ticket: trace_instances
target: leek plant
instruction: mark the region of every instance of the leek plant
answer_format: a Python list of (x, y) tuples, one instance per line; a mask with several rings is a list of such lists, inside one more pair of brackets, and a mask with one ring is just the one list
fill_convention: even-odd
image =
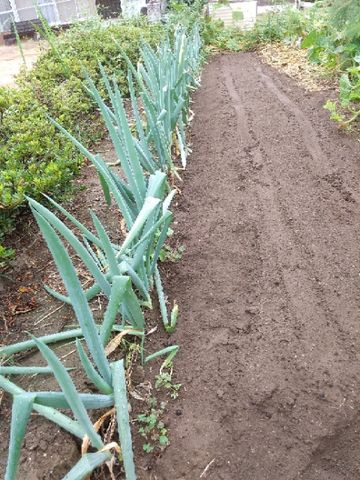
[(186, 167), (188, 150), (185, 135), (185, 128), (188, 122), (189, 104), (189, 94), (191, 90), (199, 85), (199, 78), (201, 41), (197, 25), (188, 37), (184, 29), (178, 28), (174, 35), (173, 48), (169, 39), (161, 44), (156, 52), (146, 43), (142, 44), (141, 55), (143, 61), (138, 63), (137, 70), (125, 55), (129, 68), (128, 82), (139, 138), (144, 138), (138, 113), (137, 102), (133, 81), (134, 76), (139, 89), (147, 126), (145, 135), (148, 142), (154, 146), (158, 160), (158, 165), (164, 171), (176, 171), (172, 159), (172, 146), (176, 146), (180, 153), (182, 168)]
[[(160, 303), (163, 322), (166, 330), (170, 332), (175, 328), (176, 316), (168, 314), (157, 264), (161, 249), (164, 245), (173, 216), (169, 209), (176, 190), (170, 190), (165, 171), (153, 170), (152, 165), (156, 168), (155, 158), (149, 147), (145, 148), (148, 140), (143, 136), (144, 144), (132, 135), (127, 120), (124, 105), (115, 81), (110, 82), (103, 71), (104, 82), (107, 86), (109, 94), (117, 108), (113, 113), (101, 98), (95, 86), (88, 80), (89, 90), (97, 101), (113, 142), (121, 171), (112, 168), (98, 155), (94, 155), (60, 125), (56, 125), (92, 163), (97, 170), (107, 203), (110, 204), (113, 197), (128, 229), (128, 233), (122, 245), (115, 245), (110, 241), (105, 228), (95, 214), (91, 212), (93, 223), (97, 234), (92, 233), (61, 206), (49, 199), (55, 208), (67, 218), (82, 234), (83, 242), (79, 241), (69, 228), (55, 215), (36, 201), (28, 199), (37, 220), (42, 217), (50, 224), (65, 238), (80, 257), (94, 278), (94, 283), (86, 294), (89, 300), (100, 292), (104, 293), (109, 299), (112, 276), (120, 274), (128, 274), (144, 302), (151, 307), (150, 293), (155, 282)], [(47, 290), (62, 301), (69, 303), (67, 298), (48, 288)], [(127, 317), (127, 308), (125, 304), (121, 306), (123, 314)], [(154, 283), (154, 274), (157, 279)], [(44, 234), (44, 229), (39, 225)]]
[[(47, 362), (49, 367), (0, 367), (0, 387), (14, 397), (13, 406), (8, 461), (5, 480), (15, 480), (20, 451), (30, 414), (34, 410), (66, 430), (82, 439), (86, 436), (97, 452), (85, 455), (66, 476), (67, 480), (82, 479), (99, 465), (110, 460), (113, 454), (114, 444), (105, 445), (92, 424), (87, 411), (115, 407), (119, 429), (120, 446), (115, 444), (115, 454), (121, 453), (127, 480), (136, 479), (133, 457), (126, 393), (126, 385), (123, 361), (109, 362), (105, 348), (113, 331), (144, 337), (144, 320), (140, 305), (132, 289), (130, 277), (119, 275), (113, 277), (109, 302), (101, 325), (96, 325), (85, 294), (82, 288), (69, 254), (53, 227), (36, 213), (38, 222), (45, 236), (48, 246), (54, 257), (57, 268), (62, 276), (69, 299), (81, 329), (75, 336), (84, 338), (89, 354), (87, 354), (78, 338), (76, 344), (81, 365), (87, 376), (101, 394), (79, 394), (66, 368), (42, 339), (32, 337), (31, 341), (0, 349), (0, 355), (4, 356), (28, 348), (37, 347)], [(35, 374), (53, 373), (60, 387), (60, 392), (26, 392), (5, 377), (6, 374)], [(114, 328), (119, 307), (122, 303), (127, 304), (134, 323), (125, 327), (124, 323)], [(150, 355), (144, 359), (145, 363), (161, 355), (168, 355), (168, 362), (176, 354), (178, 347), (172, 346)], [(58, 409), (70, 409), (75, 420), (61, 413)]]
[[(143, 336), (144, 320), (139, 303), (132, 289), (130, 277), (123, 275), (113, 276), (109, 302), (100, 328), (96, 325), (84, 291), (81, 285), (70, 257), (63, 243), (50, 223), (39, 212), (33, 211), (45, 238), (62, 278), (81, 330), (81, 335), (86, 343), (89, 356), (78, 339), (76, 344), (80, 362), (86, 374), (102, 395), (79, 394), (68, 372), (54, 353), (44, 342), (33, 337), (31, 342), (39, 349), (60, 386), (61, 392), (25, 392), (0, 374), (0, 387), (14, 396), (8, 462), (5, 480), (12, 480), (16, 478), (16, 471), (27, 423), (33, 409), (80, 438), (88, 437), (92, 446), (99, 451), (84, 456), (65, 478), (70, 480), (83, 478), (100, 464), (109, 460), (112, 456), (93, 426), (87, 412), (90, 409), (101, 409), (115, 405), (118, 424), (124, 426), (119, 433), (121, 447), (117, 449), (121, 452), (127, 479), (134, 480), (135, 476), (129, 421), (127, 411), (126, 388), (119, 389), (119, 382), (125, 386), (125, 375), (122, 360), (113, 364), (108, 361), (105, 348), (113, 328), (120, 304), (126, 305), (132, 322), (131, 328), (127, 327), (127, 333)], [(59, 412), (59, 408), (70, 409), (75, 421)], [(19, 374), (31, 373), (32, 369), (20, 367)], [(7, 354), (5, 347), (0, 354)], [(124, 330), (124, 323), (119, 329)], [(117, 378), (113, 377), (116, 370)]]
[[(131, 276), (134, 286), (147, 304), (151, 306), (150, 292), (155, 282), (160, 304), (160, 309), (165, 329), (170, 333), (175, 327), (179, 309), (175, 306), (169, 318), (157, 261), (172, 219), (172, 214), (168, 210), (175, 191), (169, 191), (165, 173), (175, 170), (172, 160), (173, 139), (177, 137), (177, 145), (181, 153), (182, 165), (185, 169), (187, 155), (185, 129), (188, 120), (189, 94), (191, 89), (198, 85), (201, 41), (196, 25), (189, 38), (181, 28), (175, 31), (173, 48), (168, 40), (161, 45), (156, 53), (146, 44), (142, 45), (141, 54), (144, 62), (135, 69), (127, 57), (129, 69), (128, 77), (131, 102), (136, 128), (136, 135), (132, 134), (119, 88), (115, 80), (109, 78), (100, 66), (102, 77), (110, 102), (109, 107), (103, 99), (91, 79), (87, 77), (87, 90), (98, 106), (114, 146), (122, 175), (109, 167), (99, 155), (94, 155), (75, 138), (58, 124), (53, 122), (96, 167), (106, 200), (110, 204), (112, 194), (129, 230), (129, 234), (122, 246), (112, 245), (98, 218), (92, 213), (94, 225), (98, 234), (97, 238), (60, 206), (52, 202), (82, 233), (85, 245), (81, 246), (72, 233), (52, 214), (39, 204), (30, 199), (32, 209), (60, 227), (60, 233), (65, 236), (82, 259), (94, 276), (95, 283), (87, 292), (88, 299), (102, 291), (108, 298), (110, 293), (111, 276), (124, 272)], [(138, 85), (145, 115), (145, 126), (140, 114), (133, 78), (134, 76)], [(103, 279), (98, 271), (95, 277), (94, 262), (98, 265), (96, 270), (104, 270)], [(66, 302), (66, 298), (48, 289), (56, 297)], [(93, 244), (100, 250), (101, 259), (93, 248)], [(122, 313), (126, 316), (126, 305), (122, 305)]]
[[(157, 270), (157, 261), (162, 247), (167, 237), (167, 233), (173, 216), (169, 209), (175, 190), (170, 190), (165, 172), (157, 169), (155, 158), (148, 145), (148, 141), (138, 119), (140, 140), (132, 135), (119, 89), (115, 81), (108, 78), (102, 70), (103, 80), (114, 108), (112, 111), (102, 99), (91, 79), (87, 80), (88, 91), (97, 102), (115, 149), (121, 171), (109, 167), (99, 155), (94, 155), (60, 125), (52, 121), (93, 164), (97, 170), (107, 203), (110, 204), (112, 196), (125, 222), (129, 233), (121, 246), (112, 244), (109, 239), (106, 230), (93, 212), (91, 212), (93, 223), (98, 235), (93, 234), (64, 209), (54, 201), (49, 201), (83, 234), (83, 245), (75, 236), (57, 217), (39, 203), (29, 198), (30, 205), (37, 219), (42, 216), (69, 242), (94, 277), (95, 282), (86, 294), (89, 300), (101, 291), (109, 298), (110, 293), (111, 277), (120, 273), (130, 275), (134, 285), (147, 305), (151, 306), (150, 292), (154, 283), (154, 275)], [(167, 331), (174, 330), (175, 324), (168, 317), (166, 305), (162, 303), (161, 309), (164, 325)], [(160, 279), (156, 283), (160, 303), (165, 301)], [(48, 288), (46, 289), (59, 299), (68, 303), (65, 297)], [(127, 306), (122, 305), (122, 312), (126, 317)]]
[[(173, 215), (169, 209), (175, 192), (168, 186), (167, 173), (176, 171), (172, 159), (173, 146), (178, 147), (184, 169), (187, 152), (185, 130), (188, 120), (190, 91), (198, 85), (199, 64), (201, 41), (196, 26), (189, 37), (180, 29), (175, 31), (173, 47), (168, 39), (156, 52), (144, 43), (141, 50), (143, 61), (136, 69), (127, 58), (130, 97), (135, 123), (135, 135), (130, 127), (119, 88), (116, 82), (101, 69), (102, 77), (110, 102), (109, 106), (103, 99), (91, 79), (87, 77), (86, 88), (98, 106), (118, 157), (118, 168), (112, 168), (98, 155), (94, 155), (61, 126), (53, 122), (95, 166), (108, 204), (114, 201), (126, 223), (127, 232), (122, 242), (112, 241), (105, 227), (94, 212), (90, 211), (93, 225), (92, 232), (60, 205), (48, 198), (53, 207), (67, 219), (67, 225), (54, 213), (33, 199), (27, 199), (63, 281), (66, 291), (65, 296), (46, 286), (47, 291), (72, 307), (79, 326), (71, 330), (44, 336), (0, 348), (0, 358), (31, 348), (38, 348), (48, 366), (0, 366), (0, 387), (13, 396), (13, 405), (8, 460), (5, 480), (15, 480), (21, 448), (31, 413), (35, 411), (74, 435), (90, 443), (95, 452), (85, 454), (62, 480), (79, 480), (87, 478), (96, 467), (112, 460), (114, 455), (122, 459), (127, 480), (136, 480), (131, 437), (124, 360), (109, 361), (108, 356), (114, 350), (113, 344), (127, 334), (141, 338), (141, 359), (145, 363), (166, 354), (166, 362), (170, 362), (179, 349), (177, 345), (170, 346), (149, 355), (144, 356), (145, 320), (142, 307), (151, 307), (151, 291), (156, 288), (165, 329), (170, 333), (175, 327), (178, 315), (178, 305), (174, 305), (169, 318), (159, 270), (157, 264), (161, 250), (166, 240)], [(54, 342), (74, 340), (81, 366), (87, 377), (100, 393), (91, 394), (78, 392), (69, 372), (49, 346)], [(119, 433), (119, 444), (113, 442), (106, 445), (91, 420), (89, 411), (114, 407)], [(59, 386), (59, 392), (26, 392), (6, 377), (6, 375), (53, 374)], [(77, 254), (93, 279), (93, 284), (87, 290), (83, 289), (68, 251), (67, 244)], [(107, 296), (108, 302), (101, 324), (96, 324), (88, 302), (100, 292)], [(144, 114), (141, 113), (135, 91), (139, 89)], [(118, 332), (117, 338), (111, 340), (112, 332)], [(60, 410), (70, 410), (71, 415), (64, 414)]]
[[(76, 466), (65, 476), (66, 480), (82, 479), (100, 464), (111, 459), (112, 454), (96, 431), (89, 417), (88, 410), (101, 409), (115, 405), (118, 424), (124, 426), (119, 432), (120, 446), (117, 450), (121, 453), (124, 464), (126, 478), (132, 480), (136, 479), (131, 444), (131, 436), (127, 408), (126, 387), (123, 360), (111, 364), (107, 358), (105, 347), (115, 322), (119, 304), (127, 298), (130, 304), (135, 326), (140, 330), (128, 329), (128, 333), (140, 334), (143, 327), (143, 315), (132, 291), (129, 277), (119, 275), (113, 279), (112, 290), (109, 303), (100, 328), (96, 325), (87, 300), (67, 250), (50, 224), (36, 213), (38, 222), (43, 230), (49, 248), (54, 255), (56, 265), (62, 277), (89, 353), (88, 355), (78, 339), (76, 344), (80, 362), (86, 374), (102, 394), (79, 394), (67, 370), (49, 347), (42, 341), (33, 337), (32, 341), (42, 354), (60, 387), (60, 392), (25, 392), (0, 374), (0, 387), (14, 396), (8, 461), (5, 480), (15, 480), (20, 451), (30, 414), (34, 410), (80, 438), (87, 437), (97, 452), (83, 456)], [(70, 409), (75, 420), (61, 413), (58, 409)], [(20, 373), (31, 373), (30, 367), (24, 367)]]
[[(175, 326), (174, 315), (170, 316), (169, 320), (159, 272), (157, 266), (158, 259), (162, 248), (167, 237), (167, 233), (173, 216), (169, 209), (175, 190), (163, 197), (166, 184), (166, 175), (160, 171), (148, 177), (147, 190), (143, 206), (138, 215), (133, 221), (132, 226), (122, 244), (116, 244), (112, 243), (104, 227), (94, 212), (90, 212), (97, 235), (90, 231), (59, 205), (52, 201), (53, 205), (70, 220), (75, 227), (82, 233), (82, 241), (52, 212), (34, 200), (29, 199), (29, 203), (50, 250), (56, 260), (57, 251), (50, 246), (49, 232), (65, 239), (76, 253), (93, 277), (94, 283), (85, 293), (86, 299), (90, 300), (101, 291), (113, 304), (112, 298), (117, 295), (117, 290), (113, 293), (114, 279), (126, 275), (131, 284), (118, 306), (124, 321), (139, 330), (144, 331), (144, 322), (140, 307), (134, 312), (134, 307), (138, 300), (144, 305), (151, 308), (152, 303), (150, 293), (155, 282), (158, 293), (164, 326), (167, 331), (171, 331)], [(114, 197), (121, 195), (117, 185), (114, 181), (115, 175), (103, 162), (101, 174), (105, 180), (106, 186), (114, 192)], [(71, 299), (46, 286), (47, 291), (63, 302), (71, 304)], [(64, 270), (61, 276), (67, 275)]]
[[(42, 415), (62, 428), (81, 439), (88, 438), (91, 444), (97, 451), (83, 456), (75, 466), (64, 478), (68, 480), (83, 479), (101, 464), (110, 460), (113, 455), (110, 450), (114, 448), (114, 444), (105, 445), (92, 423), (87, 411), (107, 408), (115, 406), (117, 414), (117, 423), (123, 427), (119, 431), (119, 438), (121, 447), (115, 444), (115, 452), (120, 453), (124, 464), (126, 479), (136, 480), (128, 413), (125, 377), (123, 360), (109, 364), (110, 384), (99, 375), (91, 363), (92, 376), (98, 377), (97, 384), (101, 381), (107, 388), (108, 394), (79, 394), (67, 370), (51, 349), (42, 342), (34, 338), (33, 340), (47, 362), (61, 389), (61, 392), (26, 392), (0, 374), (0, 387), (13, 396), (12, 416), (8, 459), (5, 480), (15, 480), (22, 445), (30, 415), (33, 410)], [(59, 409), (70, 410), (74, 419), (60, 412)], [(123, 388), (119, 391), (118, 386), (120, 382)]]

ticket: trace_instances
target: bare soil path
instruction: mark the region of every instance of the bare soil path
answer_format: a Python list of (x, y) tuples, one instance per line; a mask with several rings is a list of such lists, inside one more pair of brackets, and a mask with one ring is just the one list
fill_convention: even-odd
[(338, 130), (322, 107), (326, 94), (306, 93), (291, 80), (264, 65), (252, 54), (216, 56), (205, 69), (201, 87), (194, 99), (193, 150), (176, 216), (178, 234), (187, 248), (183, 259), (168, 273), (169, 298), (176, 297), (181, 307), (181, 320), (174, 336), (182, 348), (176, 360), (176, 370), (185, 387), (170, 426), (171, 444), (147, 478), (166, 480), (339, 480), (360, 478), (360, 208), (360, 146), (355, 139)]
[[(23, 61), (20, 50), (17, 44), (9, 46), (0, 45), (0, 87), (7, 86), (16, 86), (15, 79), (16, 75), (18, 75), (23, 65)], [(22, 41), (22, 46), (27, 68), (30, 68), (35, 62), (40, 53), (40, 43), (37, 41), (31, 40)]]

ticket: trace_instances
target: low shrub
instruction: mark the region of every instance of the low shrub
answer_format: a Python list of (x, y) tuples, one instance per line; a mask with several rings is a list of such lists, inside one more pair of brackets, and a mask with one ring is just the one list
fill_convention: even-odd
[(287, 7), (280, 11), (275, 11), (264, 14), (258, 16), (254, 27), (244, 33), (242, 44), (242, 48), (245, 50), (252, 50), (263, 44), (282, 41), (293, 42), (304, 35), (308, 24), (307, 16), (302, 12), (292, 7)]

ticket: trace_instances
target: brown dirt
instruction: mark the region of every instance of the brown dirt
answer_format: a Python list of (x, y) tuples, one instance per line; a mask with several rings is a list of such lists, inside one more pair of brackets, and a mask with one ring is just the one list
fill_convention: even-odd
[(269, 480), (276, 479), (331, 480), (358, 479), (360, 474), (360, 373), (359, 311), (360, 307), (359, 143), (338, 130), (322, 108), (325, 95), (306, 93), (285, 76), (261, 64), (254, 54), (216, 56), (205, 69), (201, 89), (195, 96), (195, 118), (192, 130), (193, 153), (184, 180), (183, 194), (177, 213), (177, 229), (186, 247), (183, 259), (169, 274), (167, 289), (181, 304), (181, 318), (175, 336), (182, 349), (176, 360), (176, 369), (185, 386), (180, 403), (182, 415), (173, 419), (171, 426), (172, 443), (155, 468), (153, 478), (164, 480)]
[[(177, 330), (169, 339), (182, 347), (175, 361), (177, 381), (183, 384), (179, 400), (169, 404), (164, 423), (169, 426), (171, 445), (160, 455), (144, 456), (141, 452), (141, 439), (135, 436), (138, 480), (356, 480), (360, 474), (360, 369), (359, 312), (360, 302), (359, 143), (332, 124), (322, 107), (327, 93), (306, 93), (287, 77), (264, 65), (252, 54), (216, 56), (205, 69), (201, 88), (194, 97), (195, 119), (192, 128), (193, 152), (176, 209), (176, 239), (187, 247), (180, 263), (163, 265), (168, 297), (179, 302), (181, 313)], [(38, 327), (37, 334), (58, 330), (74, 321), (68, 308), (64, 308), (36, 326), (39, 317), (60, 304), (41, 293), (41, 280), (57, 281), (50, 258), (33, 225), (25, 225), (17, 238), (22, 250), (8, 281), (0, 285), (7, 310), (0, 323), (2, 341), (10, 342), (26, 336), (23, 332)], [(78, 443), (39, 417), (32, 419), (24, 450), (19, 478), (26, 480), (60, 480), (78, 455)], [(120, 220), (104, 208), (98, 183), (91, 170), (86, 169), (80, 182), (88, 184), (88, 189), (78, 195), (71, 210), (84, 221), (88, 206), (95, 206), (117, 232)], [(0, 397), (0, 478), (4, 468), (8, 429), (9, 399)], [(156, 335), (149, 337), (149, 351), (154, 351), (170, 340), (159, 330)], [(158, 365), (151, 365), (146, 377), (140, 370), (136, 384), (158, 373)], [(131, 399), (134, 415), (142, 409)], [(10, 311), (17, 304), (20, 311)]]

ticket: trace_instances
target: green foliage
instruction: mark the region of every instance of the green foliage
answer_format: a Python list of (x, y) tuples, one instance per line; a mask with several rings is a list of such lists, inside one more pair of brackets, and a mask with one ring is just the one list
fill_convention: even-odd
[[(2, 111), (0, 129), (0, 208), (4, 211), (10, 212), (24, 203), (25, 193), (39, 198), (40, 193), (51, 192), (58, 196), (63, 184), (68, 182), (76, 172), (80, 161), (79, 155), (75, 154), (73, 147), (61, 136), (49, 122), (46, 117), (47, 110), (34, 96), (32, 87), (28, 84), (20, 89), (4, 89), (0, 94), (6, 95), (7, 107)], [(1, 104), (5, 103), (0, 100)]]
[(181, 245), (175, 249), (166, 244), (165, 244), (161, 250), (160, 252), (159, 259), (162, 263), (167, 261), (172, 262), (176, 262), (180, 261), (185, 250), (185, 246)]
[(168, 16), (167, 28), (171, 31), (179, 23), (190, 31), (196, 23), (199, 27), (200, 35), (205, 46), (221, 50), (240, 51), (240, 40), (242, 37), (242, 33), (240, 29), (234, 27), (226, 28), (221, 20), (216, 20), (203, 14), (205, 9), (206, 2), (203, 0), (196, 0), (193, 2), (189, 2), (178, 0), (173, 0), (170, 4), (170, 10)]
[(4, 268), (6, 264), (6, 262), (10, 259), (14, 257), (15, 251), (14, 249), (6, 248), (4, 246), (0, 245), (0, 268)]
[(161, 419), (165, 411), (166, 406), (166, 402), (161, 402), (159, 406), (155, 397), (151, 397), (149, 400), (149, 407), (147, 411), (138, 415), (136, 420), (139, 424), (138, 431), (140, 434), (146, 441), (143, 445), (143, 450), (147, 453), (151, 453), (157, 448), (162, 450), (169, 445), (168, 431), (164, 423)]
[[(255, 26), (249, 30), (243, 30), (236, 26), (225, 27), (221, 20), (212, 18), (211, 16), (202, 16), (200, 20), (200, 31), (203, 41), (210, 49), (234, 51), (254, 50), (260, 45), (268, 42), (287, 41), (293, 41), (303, 34), (307, 24), (305, 14), (293, 8), (289, 7), (277, 12), (271, 12), (258, 16)], [(242, 12), (234, 11), (232, 16), (235, 23), (243, 18)], [(177, 10), (182, 9), (187, 11), (183, 3), (175, 3)], [(219, 7), (228, 4), (228, 0), (219, 1)], [(190, 19), (191, 14), (187, 13)], [(174, 3), (172, 5), (174, 9)]]
[(244, 15), (243, 15), (242, 11), (233, 11), (232, 14), (232, 19), (235, 21), (240, 21), (244, 19)]
[(357, 46), (347, 39), (345, 42), (345, 35), (338, 27), (338, 21), (335, 22), (333, 6), (330, 7), (326, 2), (318, 2), (311, 10), (311, 14), (307, 18), (307, 26), (301, 46), (308, 49), (310, 61), (321, 64), (330, 70), (338, 69), (345, 65), (354, 54)]
[(333, 0), (320, 2), (313, 8), (311, 28), (302, 43), (302, 47), (308, 49), (309, 55), (309, 60), (326, 67), (332, 75), (339, 75), (339, 100), (335, 102), (328, 101), (324, 107), (330, 111), (331, 118), (345, 127), (349, 127), (360, 115), (359, 103), (360, 99), (360, 32), (359, 28), (360, 18), (360, 0)]
[[(152, 46), (157, 46), (164, 33), (164, 27), (157, 24), (149, 24), (143, 18), (132, 22), (119, 20), (109, 23), (97, 20), (91, 20), (77, 24), (57, 37), (56, 50), (52, 48), (45, 52), (41, 59), (26, 77), (26, 81), (41, 82), (41, 91), (37, 94), (52, 107), (53, 90), (60, 84), (66, 92), (71, 92), (74, 85), (78, 85), (76, 78), (80, 83), (84, 76), (85, 71), (94, 79), (98, 88), (101, 84), (99, 64), (103, 65), (108, 74), (114, 75), (124, 96), (128, 95), (127, 72), (127, 66), (122, 54), (123, 51), (135, 64), (139, 61), (141, 41), (145, 41)], [(82, 92), (83, 100), (90, 110), (91, 102), (80, 87), (76, 93)], [(62, 123), (67, 129), (68, 124), (55, 115)], [(69, 78), (75, 83), (67, 85)], [(77, 111), (72, 111), (76, 119)], [(120, 44), (122, 52), (118, 49)], [(50, 110), (53, 116), (54, 111)]]
[[(359, 64), (352, 67), (348, 68), (346, 72), (340, 78), (339, 84), (340, 88), (340, 100), (343, 107), (349, 107), (351, 102), (360, 102), (360, 66)], [(359, 59), (357, 60), (353, 60), (357, 62)]]
[(178, 397), (179, 391), (181, 387), (181, 384), (174, 384), (172, 381), (172, 367), (165, 369), (163, 369), (160, 374), (156, 376), (155, 388), (157, 389), (162, 388), (166, 389), (169, 393), (172, 399), (176, 399)]
[[(157, 46), (164, 33), (164, 26), (149, 24), (142, 19), (131, 22), (117, 21), (109, 23), (98, 20), (78, 23), (58, 36), (51, 34), (46, 35), (50, 45), (42, 54), (31, 71), (23, 71), (17, 79), (18, 88), (0, 88), (0, 209), (2, 220), (0, 228), (0, 241), (13, 224), (13, 219), (21, 210), (24, 205), (26, 195), (39, 199), (44, 192), (58, 198), (68, 188), (74, 175), (78, 172), (82, 158), (70, 142), (59, 133), (48, 119), (48, 115), (55, 119), (72, 133), (80, 137), (85, 144), (89, 145), (100, 138), (104, 132), (94, 104), (84, 88), (83, 81), (86, 71), (91, 75), (100, 91), (106, 95), (100, 72), (99, 62), (103, 65), (106, 72), (115, 76), (124, 94), (128, 95), (127, 66), (118, 46), (120, 43), (123, 52), (136, 64), (139, 59), (141, 40), (147, 41), (151, 46)], [(2, 249), (0, 253), (0, 261), (6, 258), (6, 250)]]
[(200, 24), (200, 31), (201, 29), (201, 23), (203, 22), (203, 18), (202, 14), (206, 0), (194, 0), (193, 2), (189, 2), (180, 0), (173, 0), (169, 2), (169, 11), (167, 17), (167, 27), (170, 31), (177, 27), (180, 24), (189, 31), (193, 28), (195, 24)]
[(359, 28), (360, 20), (360, 0), (334, 0), (325, 2), (329, 9), (329, 17), (331, 22), (331, 26), (335, 28), (337, 32), (340, 32), (342, 38), (350, 43), (360, 39), (360, 32)]
[(242, 49), (247, 50), (252, 50), (262, 44), (281, 41), (292, 42), (296, 41), (301, 36), (302, 36), (306, 28), (306, 17), (304, 13), (291, 7), (289, 7), (277, 12), (278, 11), (271, 12), (258, 16), (254, 27), (244, 33), (242, 44)]
[(220, 20), (212, 19), (211, 17), (207, 17), (202, 24), (202, 37), (206, 45), (217, 50), (228, 51), (234, 51), (234, 52), (242, 50), (242, 43), (244, 36), (244, 34), (242, 30), (236, 27), (224, 27), (223, 22)]

